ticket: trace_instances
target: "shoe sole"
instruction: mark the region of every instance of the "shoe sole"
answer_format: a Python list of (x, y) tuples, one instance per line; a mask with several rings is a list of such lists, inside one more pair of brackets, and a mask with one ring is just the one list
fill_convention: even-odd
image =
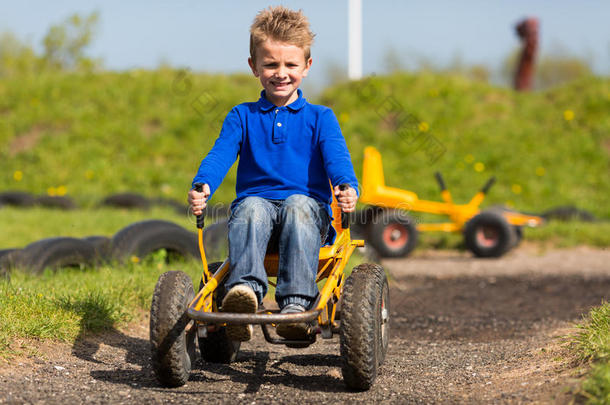
[(286, 339), (291, 340), (307, 340), (309, 336), (309, 327), (304, 323), (280, 323), (276, 328), (276, 333), (280, 336)]
[[(246, 288), (242, 289), (237, 289), (235, 288), (230, 290), (226, 297), (223, 299), (222, 312), (239, 313), (255, 313), (258, 305), (256, 297), (252, 291)], [(227, 337), (231, 340), (244, 342), (249, 340), (252, 338), (253, 330), (252, 325), (233, 325), (227, 324), (226, 329)]]

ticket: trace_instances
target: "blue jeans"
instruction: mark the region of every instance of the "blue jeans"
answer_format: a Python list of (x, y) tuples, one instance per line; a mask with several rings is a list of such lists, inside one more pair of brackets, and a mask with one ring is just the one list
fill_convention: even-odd
[(272, 250), (279, 249), (279, 265), (275, 298), (281, 308), (290, 303), (296, 303), (308, 308), (312, 305), (318, 293), (315, 281), (317, 275), (319, 252), (322, 242), (326, 236), (330, 222), (329, 216), (323, 204), (308, 196), (296, 194), (284, 200), (270, 200), (258, 197), (248, 197), (241, 201), (232, 211), (228, 226), (229, 254), (231, 269), (225, 285), (229, 289), (238, 284), (248, 284), (255, 292), (260, 303), (267, 292), (267, 277), (264, 265), (264, 259), (268, 246)]

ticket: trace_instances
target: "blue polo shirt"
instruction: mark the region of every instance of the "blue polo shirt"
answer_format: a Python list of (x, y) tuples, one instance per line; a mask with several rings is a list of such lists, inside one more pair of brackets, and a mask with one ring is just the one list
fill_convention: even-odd
[(216, 190), (239, 155), (236, 183), (236, 198), (232, 205), (251, 195), (274, 200), (283, 200), (293, 194), (304, 194), (326, 204), (329, 214), (332, 197), (329, 181), (334, 185), (348, 183), (357, 191), (358, 185), (349, 153), (338, 122), (332, 110), (327, 107), (308, 103), (298, 88), (298, 99), (286, 106), (278, 107), (266, 99), (264, 89), (258, 102), (249, 102), (237, 105), (226, 116), (220, 134), (213, 147), (201, 163), (193, 183), (208, 183), (212, 195)]

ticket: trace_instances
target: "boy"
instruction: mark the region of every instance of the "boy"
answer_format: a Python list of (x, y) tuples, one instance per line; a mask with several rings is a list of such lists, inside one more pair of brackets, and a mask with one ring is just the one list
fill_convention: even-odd
[[(243, 103), (233, 108), (226, 117), (219, 136), (212, 149), (203, 160), (192, 183), (204, 183), (202, 194), (191, 189), (188, 194), (189, 203), (195, 215), (201, 214), (208, 198), (214, 193), (236, 158), (240, 157), (237, 171), (236, 198), (232, 204), (228, 235), (231, 270), (225, 285), (228, 292), (222, 302), (221, 310), (227, 312), (255, 312), (267, 291), (267, 278), (263, 263), (267, 247), (279, 246), (279, 265), (275, 298), (283, 314), (305, 312), (314, 302), (318, 293), (315, 282), (319, 251), (329, 235), (331, 193), (329, 178), (341, 209), (345, 212), (353, 212), (357, 199), (357, 182), (349, 153), (335, 116), (329, 108), (307, 103), (298, 86), (311, 68), (310, 46), (313, 40), (308, 21), (302, 13), (279, 6), (261, 11), (256, 17), (251, 27), (249, 66), (264, 88), (257, 102)], [(279, 324), (275, 332), (288, 339), (304, 339), (309, 331), (306, 324)], [(227, 335), (231, 340), (248, 341), (252, 333), (252, 325), (227, 325)], [(351, 186), (341, 192), (338, 185), (347, 183)]]

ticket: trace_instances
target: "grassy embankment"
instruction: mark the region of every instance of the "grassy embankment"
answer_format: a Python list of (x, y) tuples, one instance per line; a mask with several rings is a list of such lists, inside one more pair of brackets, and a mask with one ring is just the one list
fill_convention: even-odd
[(591, 370), (583, 381), (579, 392), (580, 396), (589, 404), (606, 404), (610, 403), (610, 304), (606, 302), (599, 307), (592, 309), (580, 326), (580, 331), (574, 340), (576, 353), (579, 358), (584, 362), (589, 362), (591, 365)]
[[(195, 281), (200, 274), (200, 264), (194, 261), (169, 265), (164, 262), (163, 250), (139, 263), (130, 263), (119, 268), (111, 266), (83, 270), (68, 269), (57, 272), (45, 272), (42, 276), (16, 272), (12, 274), (11, 282), (0, 282), (0, 358), (6, 358), (19, 353), (29, 355), (35, 353), (36, 345), (29, 344), (32, 339), (49, 339), (71, 342), (88, 334), (125, 326), (145, 309), (149, 308), (153, 290), (158, 276), (165, 271), (178, 268), (187, 272)], [(28, 339), (24, 345), (22, 339)]]
[[(433, 173), (438, 170), (443, 173), (456, 202), (466, 202), (491, 175), (498, 179), (484, 204), (509, 204), (523, 211), (540, 212), (553, 206), (572, 204), (605, 219), (610, 219), (610, 179), (608, 175), (610, 139), (610, 79), (590, 77), (546, 92), (523, 94), (458, 77), (423, 73), (418, 75), (402, 74), (337, 85), (326, 90), (317, 101), (333, 107), (343, 128), (358, 176), (361, 171), (363, 148), (374, 144), (383, 154), (386, 181), (389, 185), (413, 190), (426, 199), (440, 199)], [(87, 207), (112, 192), (133, 191), (152, 197), (170, 197), (181, 201), (201, 158), (214, 142), (224, 115), (235, 103), (258, 98), (258, 86), (255, 79), (244, 76), (183, 75), (173, 70), (121, 73), (40, 75), (0, 81), (0, 190), (18, 189), (39, 193), (67, 193)], [(233, 198), (235, 173), (233, 169), (214, 197), (219, 202), (228, 202)], [(436, 150), (421, 145), (425, 140), (437, 144)]]

